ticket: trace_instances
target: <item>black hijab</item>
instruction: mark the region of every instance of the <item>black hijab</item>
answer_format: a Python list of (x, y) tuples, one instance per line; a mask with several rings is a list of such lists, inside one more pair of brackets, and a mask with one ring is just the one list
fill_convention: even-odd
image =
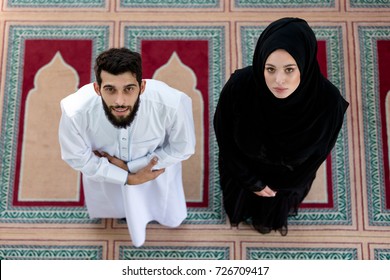
[[(348, 104), (341, 96), (338, 89), (334, 86), (321, 74), (317, 60), (317, 42), (313, 31), (304, 19), (294, 18), (282, 18), (269, 25), (260, 36), (255, 49), (252, 66), (238, 71), (233, 80), (237, 81), (234, 87), (240, 89), (240, 95), (237, 100), (234, 112), (236, 119), (235, 139), (238, 146), (248, 157), (258, 159), (264, 162), (293, 168), (303, 162), (314, 153), (323, 158), (329, 153), (342, 123), (344, 113)], [(284, 49), (295, 59), (301, 74), (299, 86), (291, 95), (283, 99), (276, 98), (267, 87), (264, 76), (264, 66), (269, 55), (277, 49)], [(243, 74), (249, 77), (242, 80)]]

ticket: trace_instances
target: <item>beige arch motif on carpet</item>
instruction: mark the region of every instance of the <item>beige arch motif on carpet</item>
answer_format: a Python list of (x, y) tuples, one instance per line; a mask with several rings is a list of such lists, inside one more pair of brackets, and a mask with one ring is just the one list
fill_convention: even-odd
[(203, 124), (204, 102), (200, 91), (196, 89), (197, 83), (197, 78), (193, 70), (182, 62), (176, 52), (173, 52), (166, 64), (157, 69), (153, 76), (153, 79), (160, 80), (177, 89), (187, 94), (192, 100), (193, 112), (196, 137), (196, 147), (195, 154), (189, 159), (183, 162), (183, 183), (187, 201), (194, 202), (202, 201), (203, 192), (204, 164), (203, 165), (204, 155), (203, 151), (204, 143), (204, 131)]
[(61, 116), (60, 100), (71, 93), (76, 91), (79, 80), (76, 70), (65, 62), (59, 51), (57, 52), (49, 63), (41, 68), (37, 73), (34, 79), (34, 88), (29, 92), (26, 102), (26, 110), (24, 122), (24, 130), (21, 171), (19, 193), (19, 200), (38, 201), (78, 201), (80, 192), (80, 175), (65, 163), (61, 158), (58, 136), (59, 121)]

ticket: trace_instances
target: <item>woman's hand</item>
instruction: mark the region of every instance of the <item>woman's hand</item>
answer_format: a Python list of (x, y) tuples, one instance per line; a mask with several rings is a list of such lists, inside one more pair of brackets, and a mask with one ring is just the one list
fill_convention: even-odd
[(254, 192), (256, 195), (264, 197), (275, 197), (276, 195), (276, 191), (274, 191), (270, 188), (267, 185), (263, 190), (256, 192)]

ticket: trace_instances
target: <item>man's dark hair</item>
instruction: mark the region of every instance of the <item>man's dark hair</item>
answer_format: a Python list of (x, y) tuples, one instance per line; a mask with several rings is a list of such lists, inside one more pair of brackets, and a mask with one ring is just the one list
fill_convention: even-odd
[(102, 83), (101, 73), (103, 70), (111, 74), (116, 75), (122, 74), (126, 72), (130, 72), (136, 75), (136, 79), (140, 86), (142, 79), (142, 60), (140, 54), (132, 51), (126, 48), (112, 48), (103, 52), (96, 58), (95, 63), (94, 69), (95, 73), (96, 81), (100, 87)]

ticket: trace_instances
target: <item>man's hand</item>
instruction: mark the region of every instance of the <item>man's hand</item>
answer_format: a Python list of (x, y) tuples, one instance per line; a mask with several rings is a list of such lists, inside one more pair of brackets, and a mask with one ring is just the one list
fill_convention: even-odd
[(128, 168), (126, 162), (123, 161), (118, 158), (117, 158), (106, 153), (107, 152), (103, 152), (93, 151), (95, 152), (93, 153), (99, 157), (103, 157), (107, 158), (110, 163), (120, 168), (126, 170), (124, 171), (128, 171)]
[[(126, 184), (130, 185), (136, 185), (144, 183), (153, 180), (163, 173), (166, 169), (152, 170), (152, 169), (158, 162), (158, 158), (156, 157), (152, 159), (148, 165), (141, 169), (136, 173), (132, 174), (133, 173), (129, 173)], [(114, 165), (127, 171), (128, 171), (128, 168), (127, 163), (119, 159), (104, 152), (93, 151), (95, 152), (93, 153), (99, 157), (103, 157), (107, 158), (110, 163)]]
[(275, 197), (276, 195), (276, 191), (274, 191), (270, 188), (267, 185), (262, 191), (254, 192), (256, 195), (264, 197)]
[(152, 170), (152, 168), (158, 163), (158, 159), (156, 157), (151, 160), (147, 166), (139, 170), (137, 173), (133, 174), (129, 174), (128, 177), (127, 184), (130, 185), (136, 185), (144, 183), (153, 180), (162, 174), (165, 170), (166, 169)]

